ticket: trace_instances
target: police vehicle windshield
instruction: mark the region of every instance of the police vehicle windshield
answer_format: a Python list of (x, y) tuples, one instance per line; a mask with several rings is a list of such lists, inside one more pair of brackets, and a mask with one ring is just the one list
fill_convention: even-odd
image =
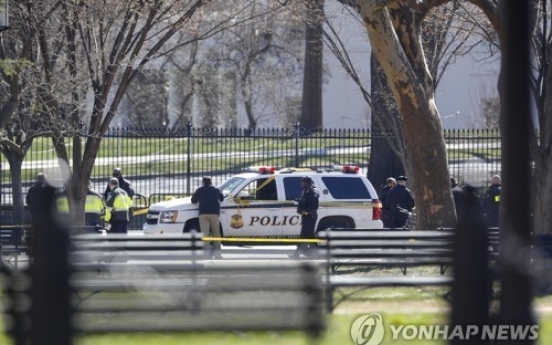
[(242, 183), (245, 179), (246, 178), (240, 177), (232, 177), (224, 182), (218, 186), (216, 187), (221, 190), (225, 196), (229, 194), (230, 193)]

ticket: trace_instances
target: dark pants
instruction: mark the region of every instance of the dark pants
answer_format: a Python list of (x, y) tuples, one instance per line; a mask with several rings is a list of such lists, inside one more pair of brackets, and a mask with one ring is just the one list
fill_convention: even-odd
[(100, 213), (85, 212), (85, 223), (87, 226), (92, 225), (94, 226), (103, 224), (103, 220)]
[(127, 232), (128, 225), (128, 221), (124, 220), (114, 220), (112, 221), (111, 222), (111, 228), (109, 232), (110, 233), (119, 233), (126, 234)]
[(408, 213), (400, 212), (399, 210), (395, 210), (392, 212), (391, 227), (394, 228), (402, 228), (405, 226), (409, 216)]
[[(300, 236), (301, 239), (316, 239), (315, 231), (315, 227), (317, 218), (314, 218), (310, 215), (300, 217), (302, 221)], [(303, 243), (297, 246), (297, 251), (304, 252), (311, 248), (316, 248), (318, 244), (314, 243), (310, 244), (311, 243)]]
[(390, 210), (386, 209), (382, 209), (381, 212), (381, 219), (383, 223), (384, 228), (391, 228), (392, 226), (391, 217), (392, 219)]

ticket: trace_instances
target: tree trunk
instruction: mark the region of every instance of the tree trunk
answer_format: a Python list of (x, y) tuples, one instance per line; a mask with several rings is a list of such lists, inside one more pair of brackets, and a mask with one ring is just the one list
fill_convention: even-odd
[(388, 86), (382, 68), (373, 53), (371, 59), (371, 81), (372, 111), (370, 159), (368, 174), (368, 178), (374, 185), (379, 193), (379, 188), (388, 177), (395, 177), (405, 174), (404, 164), (405, 158), (405, 150), (401, 127), (395, 101), (392, 93)]
[(15, 224), (19, 225), (24, 224), (24, 204), (22, 188), (22, 164), (24, 157), (20, 155), (13, 151), (10, 151), (5, 155), (10, 165), (10, 173), (12, 188), (12, 203), (13, 207), (12, 212), (12, 216)]
[(244, 106), (246, 114), (246, 116), (248, 120), (248, 129), (256, 129), (257, 125), (257, 122), (254, 115), (252, 105), (250, 100), (244, 100)]
[[(535, 180), (536, 184), (533, 211), (533, 231), (536, 233), (552, 233), (552, 212), (550, 212), (550, 205), (552, 205), (552, 152), (549, 145), (552, 139), (552, 101), (545, 101), (544, 110), (544, 116), (541, 117), (540, 130), (540, 141), (541, 145), (537, 145), (537, 150), (538, 154), (534, 157), (535, 165)], [(548, 69), (545, 79), (545, 100), (552, 100), (552, 69)], [(533, 130), (532, 135), (537, 135)], [(538, 143), (534, 139), (532, 143)]]
[[(450, 184), (444, 136), (435, 102), (433, 85), (426, 66), (421, 45), (421, 20), (416, 17), (415, 10), (406, 6), (397, 10), (396, 15), (400, 15), (400, 20), (393, 21), (388, 9), (379, 7), (376, 0), (359, 1), (362, 16), (369, 35), (373, 51), (376, 55), (384, 71), (396, 101), (403, 125), (405, 144), (409, 154), (407, 159), (412, 169), (411, 173), (414, 195), (416, 203), (417, 227), (421, 229), (434, 229), (440, 227), (451, 227), (455, 225), (456, 219)], [(396, 30), (393, 26), (394, 21), (400, 28)]]
[(71, 215), (72, 223), (75, 226), (80, 226), (84, 225), (85, 217), (85, 205), (86, 191), (88, 184), (88, 178), (84, 178), (82, 171), (82, 144), (80, 135), (73, 137), (73, 160), (72, 191), (68, 195), (69, 201), (73, 207)]
[(323, 126), (322, 117), (322, 105), (323, 59), (323, 31), (324, 9), (324, 0), (306, 0), (307, 8), (307, 18), (305, 40), (306, 38), (302, 104), (301, 109), (301, 113), (299, 121), (302, 126), (308, 128), (319, 128)]

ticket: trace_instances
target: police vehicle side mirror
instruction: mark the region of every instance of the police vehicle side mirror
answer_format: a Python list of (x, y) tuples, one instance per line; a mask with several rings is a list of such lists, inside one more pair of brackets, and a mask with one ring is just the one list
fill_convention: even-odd
[(250, 192), (244, 191), (240, 191), (236, 197), (240, 199), (242, 199), (246, 200), (251, 198), (250, 194), (248, 193)]

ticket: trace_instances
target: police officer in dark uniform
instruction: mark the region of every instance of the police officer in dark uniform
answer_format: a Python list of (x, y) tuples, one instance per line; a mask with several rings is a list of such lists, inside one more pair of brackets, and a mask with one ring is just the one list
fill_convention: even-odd
[(391, 214), (391, 228), (401, 228), (405, 226), (409, 216), (409, 214), (415, 206), (414, 200), (409, 189), (406, 188), (406, 182), (409, 177), (403, 176), (396, 177), (397, 185), (391, 189), (387, 197), (388, 202)]
[(396, 180), (392, 177), (390, 177), (385, 180), (385, 184), (382, 188), (380, 195), (380, 200), (382, 204), (382, 210), (381, 208), (382, 213), (381, 217), (383, 222), (384, 227), (387, 228), (391, 227), (391, 217), (389, 204), (388, 199), (388, 195), (392, 188), (396, 185)]
[(456, 213), (458, 222), (460, 222), (464, 217), (466, 212), (465, 211), (466, 196), (464, 191), (458, 184), (455, 177), (450, 176), (450, 180), (455, 208)]
[[(112, 176), (115, 178), (117, 178), (119, 187), (123, 189), (131, 199), (132, 199), (135, 193), (134, 189), (131, 186), (129, 181), (123, 177), (121, 170), (122, 169), (118, 167), (114, 168)], [(108, 184), (104, 193), (104, 199), (107, 199), (108, 194), (112, 191)]]
[(488, 227), (499, 227), (499, 211), (501, 188), (501, 180), (500, 176), (496, 175), (491, 178), (491, 185), (485, 193), (483, 201), (482, 209), (485, 220)]
[[(31, 218), (33, 223), (35, 223), (39, 220), (42, 206), (40, 198), (41, 193), (45, 193), (43, 191), (48, 184), (46, 173), (41, 172), (36, 175), (36, 179), (34, 184), (29, 189), (26, 196), (25, 200), (30, 209)], [(34, 230), (31, 226), (31, 228), (27, 229), (26, 239), (26, 243), (30, 246), (32, 242), (32, 238), (34, 234)], [(23, 229), (19, 229), (13, 232), (14, 236), (19, 240), (23, 237)]]
[(30, 211), (32, 219), (37, 218), (37, 215), (41, 206), (38, 201), (40, 190), (44, 188), (47, 184), (46, 175), (41, 172), (36, 175), (36, 179), (34, 185), (30, 187), (27, 193), (26, 198), (26, 204), (30, 207)]
[[(298, 200), (297, 213), (301, 215), (301, 226), (300, 239), (316, 239), (315, 231), (315, 227), (318, 216), (317, 212), (319, 205), (319, 190), (314, 186), (311, 177), (306, 176), (301, 179), (301, 184), (302, 192), (300, 197)], [(312, 252), (317, 248), (317, 244), (311, 244), (303, 243), (298, 245), (296, 251), (288, 257), (295, 259), (299, 259), (301, 255), (312, 256), (316, 253)]]

